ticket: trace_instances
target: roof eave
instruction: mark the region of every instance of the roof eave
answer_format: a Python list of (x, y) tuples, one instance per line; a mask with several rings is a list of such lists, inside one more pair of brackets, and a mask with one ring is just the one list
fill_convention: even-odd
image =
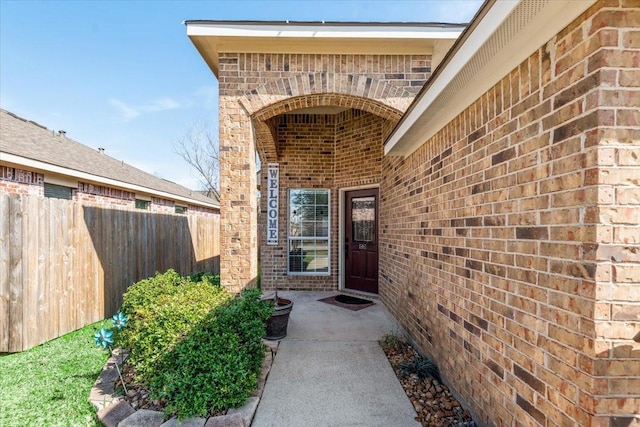
[(480, 10), (469, 26), (444, 59), (442, 63), (416, 98), (385, 143), (385, 155), (408, 156), (434, 135), (489, 89), (576, 18), (597, 0), (559, 0), (548, 2), (533, 2), (525, 0), (487, 1)]
[(92, 174), (52, 164), (5, 152), (1, 152), (3, 163), (11, 164), (71, 177), (78, 179), (99, 183), (120, 188), (134, 192), (138, 192), (148, 194), (155, 196), (213, 209), (219, 209), (219, 205), (198, 200), (163, 191), (153, 189), (146, 187)]
[(454, 40), (461, 34), (466, 24), (450, 24), (438, 23), (428, 24), (406, 23), (297, 23), (238, 21), (185, 21), (188, 37), (217, 77), (219, 70), (219, 54), (224, 53), (259, 53), (368, 54), (431, 54), (435, 40)]

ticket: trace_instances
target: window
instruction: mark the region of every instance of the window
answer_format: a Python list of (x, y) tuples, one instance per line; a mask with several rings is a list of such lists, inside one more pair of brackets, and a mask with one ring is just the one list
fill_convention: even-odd
[(47, 183), (44, 183), (44, 193), (45, 197), (62, 199), (71, 200), (73, 195), (73, 189), (70, 187)]
[(135, 208), (138, 209), (148, 210), (150, 202), (145, 200), (137, 199), (135, 199)]
[(175, 209), (175, 213), (178, 214), (185, 214), (187, 209), (186, 207), (182, 206), (177, 206), (176, 204)]
[(329, 274), (329, 189), (293, 189), (289, 191), (288, 249), (289, 253), (288, 260), (288, 272), (295, 274)]

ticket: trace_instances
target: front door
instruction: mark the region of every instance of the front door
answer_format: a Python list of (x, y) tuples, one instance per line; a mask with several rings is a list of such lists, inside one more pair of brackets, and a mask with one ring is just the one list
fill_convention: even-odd
[(344, 238), (345, 244), (345, 288), (373, 293), (378, 293), (378, 189), (367, 189), (345, 192), (345, 234)]

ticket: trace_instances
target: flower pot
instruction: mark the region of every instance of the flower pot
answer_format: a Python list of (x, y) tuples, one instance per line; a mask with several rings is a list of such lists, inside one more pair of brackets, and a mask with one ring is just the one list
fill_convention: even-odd
[[(273, 313), (266, 323), (266, 334), (264, 338), (268, 340), (277, 340), (285, 337), (287, 333), (287, 329), (289, 316), (293, 306), (293, 301), (283, 298), (277, 298), (277, 302)], [(271, 301), (275, 303), (276, 299), (273, 298), (267, 299), (264, 301)]]

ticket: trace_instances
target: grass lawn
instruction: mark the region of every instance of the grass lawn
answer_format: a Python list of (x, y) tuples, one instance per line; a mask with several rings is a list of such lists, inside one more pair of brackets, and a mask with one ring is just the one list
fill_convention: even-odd
[(103, 322), (99, 322), (29, 350), (21, 353), (0, 355), (0, 426), (99, 426), (93, 407), (87, 401), (90, 390), (103, 366), (107, 358), (107, 351), (102, 350), (94, 344), (93, 334)]

